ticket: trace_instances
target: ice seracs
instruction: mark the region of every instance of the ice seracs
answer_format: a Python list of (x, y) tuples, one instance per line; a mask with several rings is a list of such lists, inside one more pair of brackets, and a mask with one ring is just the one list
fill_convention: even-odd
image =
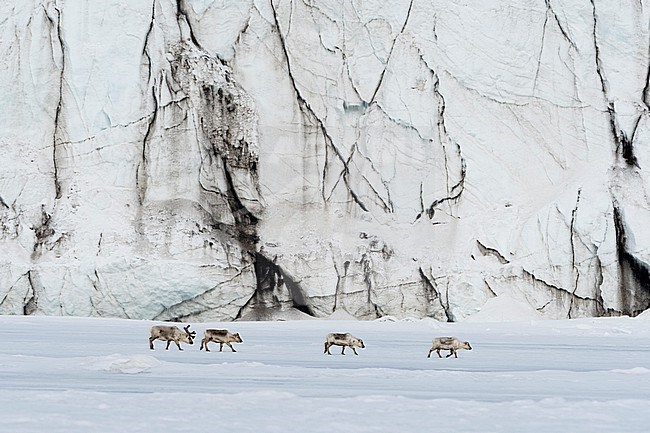
[(170, 0), (124, 2), (118, 9), (108, 2), (11, 0), (0, 3), (1, 52), (0, 171), (0, 314), (72, 315), (197, 322), (303, 315), (320, 318), (344, 310), (357, 319), (429, 317), (442, 321), (463, 321), (502, 296), (529, 304), (528, 312), (545, 319), (638, 314), (650, 307), (649, 153), (647, 25), (650, 9), (635, 2), (542, 2), (538, 0), (504, 0), (499, 2), (401, 1), (327, 2), (182, 2)]

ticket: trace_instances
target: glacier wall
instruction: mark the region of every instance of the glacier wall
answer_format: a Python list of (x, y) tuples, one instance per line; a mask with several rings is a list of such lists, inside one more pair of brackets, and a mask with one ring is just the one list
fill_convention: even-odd
[(650, 153), (650, 2), (643, 0), (479, 0), (319, 1), (257, 0), (11, 0), (0, 4), (0, 143), (2, 163), (0, 170), (0, 314), (108, 316), (165, 320), (269, 319), (279, 311), (295, 309), (320, 318), (342, 310), (365, 320), (386, 315), (463, 321), (492, 299), (513, 299), (529, 306), (536, 317), (551, 318), (636, 314), (650, 307), (650, 202), (648, 198)]

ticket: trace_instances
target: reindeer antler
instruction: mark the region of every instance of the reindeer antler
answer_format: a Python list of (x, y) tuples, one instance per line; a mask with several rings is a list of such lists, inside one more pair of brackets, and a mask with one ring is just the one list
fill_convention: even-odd
[(196, 336), (196, 331), (190, 331), (189, 329), (191, 325), (188, 324), (187, 326), (183, 328), (186, 332), (189, 335), (193, 337)]

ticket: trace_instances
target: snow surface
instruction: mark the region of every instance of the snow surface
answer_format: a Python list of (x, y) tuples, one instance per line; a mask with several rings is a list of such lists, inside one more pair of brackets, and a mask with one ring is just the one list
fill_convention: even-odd
[[(192, 324), (200, 336), (206, 327), (222, 327), (241, 334), (244, 342), (235, 346), (238, 352), (199, 351), (198, 342), (181, 352), (158, 341), (153, 352), (148, 347), (149, 326), (156, 322), (119, 319), (27, 316), (0, 316), (0, 432), (192, 432), (215, 431), (250, 432), (409, 432), (440, 431), (469, 432), (647, 432), (650, 420), (650, 315), (629, 317), (546, 321), (442, 323), (430, 320), (333, 321), (324, 320), (212, 323)], [(335, 347), (332, 357), (322, 354), (326, 332), (350, 332), (364, 340), (367, 349), (343, 357)], [(474, 350), (459, 352), (459, 358), (426, 358), (433, 337), (451, 335), (470, 341)]]

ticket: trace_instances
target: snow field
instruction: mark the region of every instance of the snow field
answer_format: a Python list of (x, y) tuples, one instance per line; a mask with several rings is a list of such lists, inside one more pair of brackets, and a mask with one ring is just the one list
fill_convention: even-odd
[[(429, 320), (407, 321), (301, 321), (202, 323), (192, 324), (199, 340), (192, 346), (183, 344), (184, 352), (157, 340), (154, 352), (148, 349), (149, 327), (160, 322), (92, 318), (0, 316), (0, 432), (197, 432), (226, 430), (236, 432), (424, 432), (443, 428), (459, 432), (646, 432), (650, 423), (650, 321), (644, 317), (498, 323), (441, 323)], [(205, 328), (224, 328), (240, 333), (245, 342), (234, 345), (238, 353), (213, 345), (210, 354), (198, 349)], [(433, 337), (452, 335), (471, 342), (473, 351), (459, 351), (459, 358), (426, 358)], [(349, 332), (365, 341), (366, 348), (341, 356), (339, 347), (333, 347), (331, 357), (322, 353), (327, 332)]]

